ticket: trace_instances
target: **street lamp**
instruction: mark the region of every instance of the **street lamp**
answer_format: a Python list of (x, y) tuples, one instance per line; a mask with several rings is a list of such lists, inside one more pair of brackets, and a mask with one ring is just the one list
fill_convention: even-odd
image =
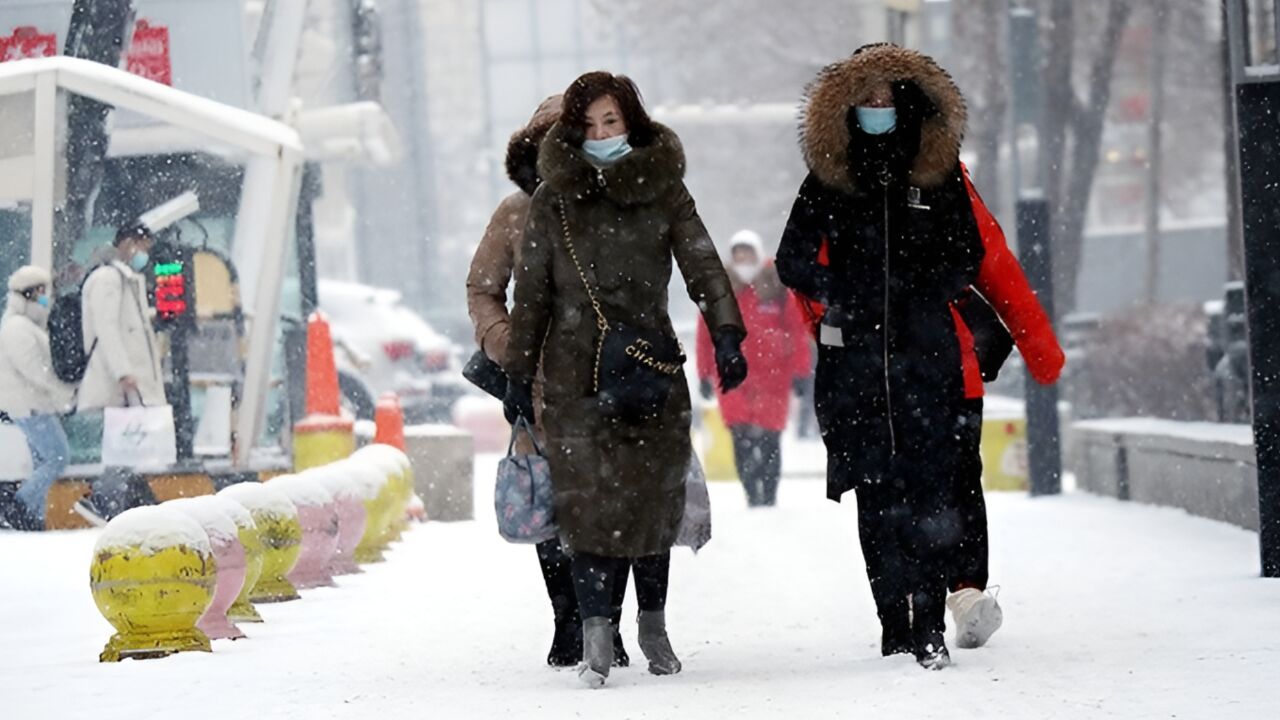
[[(1258, 484), (1260, 550), (1263, 577), (1280, 577), (1280, 162), (1280, 125), (1275, 121), (1280, 109), (1280, 63), (1261, 64), (1255, 61), (1249, 30), (1249, 18), (1258, 3), (1270, 2), (1273, 17), (1280, 24), (1280, 11), (1275, 0), (1227, 0), (1227, 38), (1236, 117), (1238, 163), (1245, 260), (1246, 307), (1250, 355), (1254, 438)], [(1280, 26), (1262, 29), (1274, 40), (1280, 37)]]

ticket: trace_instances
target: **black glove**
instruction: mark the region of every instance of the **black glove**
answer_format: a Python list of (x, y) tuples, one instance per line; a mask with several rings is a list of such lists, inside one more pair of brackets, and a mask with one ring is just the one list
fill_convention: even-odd
[(714, 389), (711, 380), (706, 378), (702, 378), (699, 383), (700, 394), (704, 400), (711, 400), (714, 394)]
[(813, 380), (809, 377), (797, 377), (793, 379), (792, 387), (794, 393), (797, 398), (804, 398), (810, 393)]
[(502, 368), (485, 354), (483, 350), (477, 350), (470, 359), (464, 368), (462, 373), (464, 378), (480, 389), (500, 400), (504, 399), (507, 385), (507, 378)]
[(518, 419), (523, 418), (532, 424), (535, 420), (532, 395), (532, 383), (513, 380), (509, 380), (504, 399), (504, 414), (508, 423), (515, 425)]
[(740, 386), (746, 379), (748, 372), (747, 361), (741, 350), (743, 335), (740, 331), (734, 328), (723, 328), (718, 330), (714, 338), (715, 356), (717, 368), (720, 379), (720, 388), (722, 392), (728, 392)]

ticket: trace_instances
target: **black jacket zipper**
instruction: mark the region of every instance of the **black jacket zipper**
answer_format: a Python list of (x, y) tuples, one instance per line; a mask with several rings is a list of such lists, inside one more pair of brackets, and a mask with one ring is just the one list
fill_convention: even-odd
[(889, 193), (891, 177), (885, 172), (880, 178), (883, 190), (884, 226), (884, 284), (882, 330), (882, 345), (884, 369), (883, 375), (888, 426), (891, 450), (891, 455), (896, 455), (896, 431), (894, 425), (893, 406), (890, 371), (890, 362), (891, 358), (889, 329), (890, 313), (891, 250), (890, 235), (891, 231)]

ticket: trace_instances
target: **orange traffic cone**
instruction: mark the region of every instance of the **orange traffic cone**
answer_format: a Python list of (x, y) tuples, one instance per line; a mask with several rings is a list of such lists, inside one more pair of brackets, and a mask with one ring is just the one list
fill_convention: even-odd
[(340, 416), (340, 392), (330, 328), (326, 315), (317, 311), (312, 314), (308, 321), (307, 336), (307, 371), (306, 410), (308, 415)]
[(294, 447), (295, 469), (302, 470), (327, 464), (349, 457), (355, 450), (354, 424), (351, 418), (343, 416), (340, 405), (340, 393), (331, 335), (328, 321), (322, 313), (316, 312), (309, 318), (307, 335), (306, 406), (307, 416), (294, 426)]
[(376, 427), (374, 443), (390, 445), (402, 451), (406, 451), (403, 413), (397, 395), (393, 393), (385, 393), (379, 397), (375, 407), (375, 421)]

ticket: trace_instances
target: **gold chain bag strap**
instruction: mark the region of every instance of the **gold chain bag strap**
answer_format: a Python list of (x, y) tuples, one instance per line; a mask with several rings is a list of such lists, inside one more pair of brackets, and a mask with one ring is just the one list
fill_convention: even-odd
[(597, 342), (593, 378), (593, 392), (603, 415), (634, 424), (656, 418), (665, 407), (675, 380), (679, 375), (686, 358), (680, 343), (660, 330), (634, 327), (624, 323), (609, 321), (576, 253), (564, 203), (560, 202), (557, 206), (560, 217), (566, 249), (586, 292), (596, 316), (599, 338)]

